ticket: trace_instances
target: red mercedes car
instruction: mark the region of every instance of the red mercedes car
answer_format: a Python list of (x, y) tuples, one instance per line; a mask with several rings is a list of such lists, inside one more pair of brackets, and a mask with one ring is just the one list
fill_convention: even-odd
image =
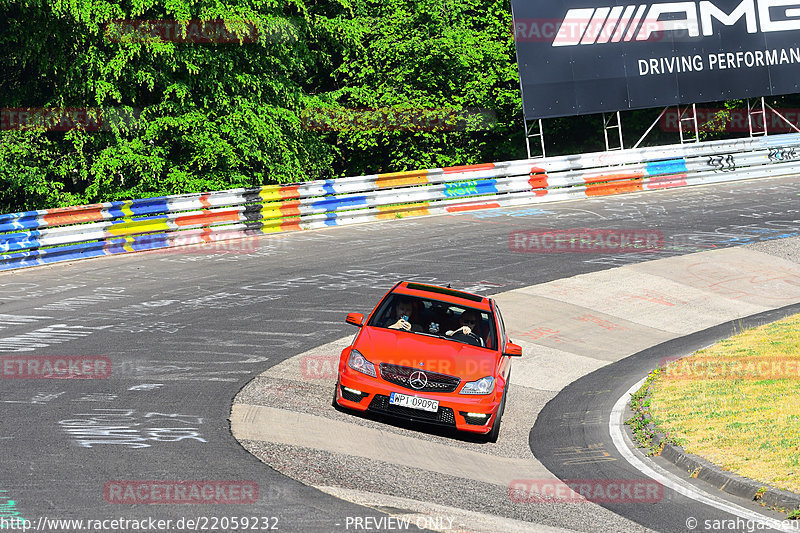
[(493, 299), (444, 287), (401, 281), (387, 293), (365, 321), (362, 313), (350, 313), (345, 321), (361, 328), (352, 344), (342, 351), (333, 406), (397, 417), (417, 422), (431, 423), (485, 436), (486, 440), (496, 442), (504, 409), (511, 370), (511, 357), (522, 355), (521, 347), (511, 342), (507, 337), (500, 311)]

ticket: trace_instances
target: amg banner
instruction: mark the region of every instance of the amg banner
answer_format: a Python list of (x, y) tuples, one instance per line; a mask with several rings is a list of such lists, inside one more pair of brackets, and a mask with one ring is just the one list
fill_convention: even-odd
[(795, 93), (800, 83), (800, 0), (708, 0), (633, 4), (612, 0), (512, 0), (515, 40), (526, 119), (574, 115)]

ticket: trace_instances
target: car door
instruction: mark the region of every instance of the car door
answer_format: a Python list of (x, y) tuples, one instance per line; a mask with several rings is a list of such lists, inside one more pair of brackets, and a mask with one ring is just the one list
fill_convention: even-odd
[(504, 380), (508, 380), (511, 368), (511, 357), (502, 355), (505, 345), (508, 340), (501, 312), (496, 302), (492, 301), (492, 306), (494, 309), (497, 331), (499, 358), (499, 363), (498, 374), (503, 376)]

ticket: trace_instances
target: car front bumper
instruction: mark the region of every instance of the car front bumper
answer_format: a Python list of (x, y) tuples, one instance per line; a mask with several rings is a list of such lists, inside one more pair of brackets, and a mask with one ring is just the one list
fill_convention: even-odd
[[(336, 401), (340, 406), (355, 410), (390, 416), (416, 422), (428, 423), (473, 433), (486, 434), (491, 430), (500, 404), (500, 396), (496, 390), (487, 395), (461, 395), (457, 393), (435, 393), (419, 392), (389, 383), (379, 378), (374, 378), (346, 368), (344, 373), (340, 375), (336, 393)], [(394, 392), (439, 401), (439, 408), (436, 413), (389, 404), (389, 397)], [(483, 418), (465, 415), (468, 413), (482, 414)]]

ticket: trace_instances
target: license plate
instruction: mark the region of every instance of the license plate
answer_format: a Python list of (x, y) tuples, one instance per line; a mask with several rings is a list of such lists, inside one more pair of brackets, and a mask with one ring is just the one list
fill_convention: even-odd
[(415, 396), (414, 396), (393, 392), (392, 391), (389, 401), (390, 404), (415, 409), (432, 412), (438, 412), (439, 401)]

